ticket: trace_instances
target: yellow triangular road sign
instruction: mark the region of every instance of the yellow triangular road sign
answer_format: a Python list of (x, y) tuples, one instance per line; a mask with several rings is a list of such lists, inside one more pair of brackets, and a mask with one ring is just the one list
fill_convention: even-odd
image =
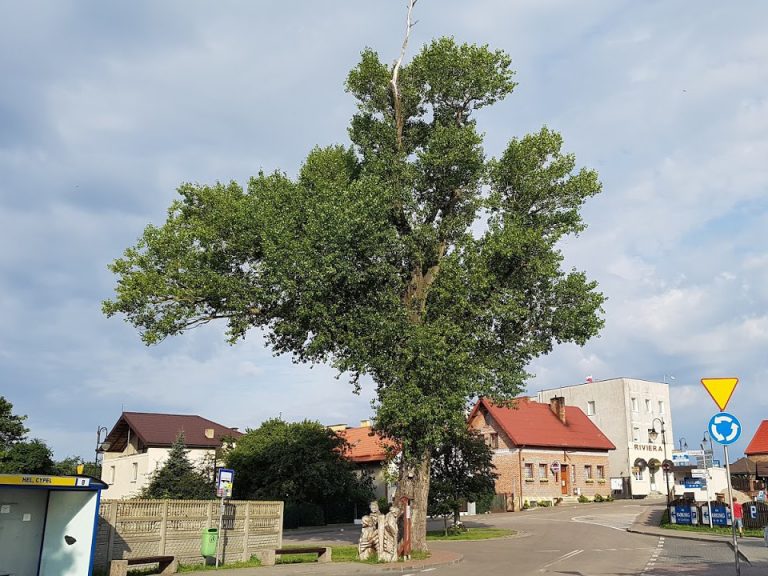
[(702, 378), (701, 382), (704, 386), (721, 411), (724, 411), (738, 383), (738, 378)]

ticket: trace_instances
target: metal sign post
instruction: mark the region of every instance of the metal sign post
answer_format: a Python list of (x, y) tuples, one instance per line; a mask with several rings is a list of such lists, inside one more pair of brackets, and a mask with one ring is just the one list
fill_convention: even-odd
[(226, 498), (231, 498), (232, 494), (234, 477), (234, 469), (216, 468), (216, 494), (221, 498), (219, 516), (215, 566), (218, 567), (220, 562), (220, 551), (223, 544), (223, 517), (225, 513), (225, 502)]
[(728, 448), (728, 444), (723, 446), (724, 452), (724, 457), (726, 464), (728, 499), (731, 507), (732, 527), (732, 539), (735, 558), (736, 575), (740, 576), (740, 562), (738, 544), (736, 532), (737, 529), (732, 491), (730, 471)]
[(711, 437), (717, 442), (723, 445), (726, 468), (726, 475), (728, 494), (728, 503), (731, 509), (732, 529), (732, 539), (735, 558), (736, 575), (740, 576), (740, 562), (737, 537), (736, 534), (736, 522), (733, 498), (730, 470), (730, 464), (728, 450), (728, 446), (738, 440), (741, 434), (742, 427), (739, 421), (736, 417), (728, 413), (722, 412), (713, 416), (710, 420), (708, 428)]

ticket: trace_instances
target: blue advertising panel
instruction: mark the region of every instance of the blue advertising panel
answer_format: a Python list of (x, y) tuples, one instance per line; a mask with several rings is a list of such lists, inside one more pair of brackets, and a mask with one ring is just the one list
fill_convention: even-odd
[(718, 526), (725, 526), (729, 525), (730, 515), (730, 510), (726, 506), (722, 505), (711, 505), (712, 520), (712, 524)]
[(673, 510), (676, 522), (676, 524), (685, 525), (692, 525), (694, 519), (691, 506), (687, 505), (674, 505)]
[(702, 489), (706, 488), (706, 479), (702, 478), (695, 478), (686, 477), (684, 480), (684, 488), (689, 489)]

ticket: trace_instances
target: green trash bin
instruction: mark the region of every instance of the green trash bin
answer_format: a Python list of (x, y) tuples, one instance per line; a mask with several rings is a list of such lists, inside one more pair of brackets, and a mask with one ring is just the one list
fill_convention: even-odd
[(203, 529), (201, 537), (201, 555), (205, 557), (216, 557), (219, 534), (218, 536), (218, 528), (206, 528), (208, 529)]

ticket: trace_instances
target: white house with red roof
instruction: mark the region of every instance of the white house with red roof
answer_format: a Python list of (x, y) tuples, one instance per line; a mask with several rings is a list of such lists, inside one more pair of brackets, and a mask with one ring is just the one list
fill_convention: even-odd
[(370, 420), (363, 420), (360, 427), (350, 427), (345, 424), (334, 425), (329, 427), (348, 442), (348, 448), (346, 454), (347, 458), (356, 464), (359, 470), (363, 473), (369, 474), (373, 479), (375, 498), (385, 497), (388, 501), (393, 494), (394, 486), (387, 481), (387, 466), (391, 456), (396, 449), (395, 444), (390, 440), (383, 438), (373, 431)]
[(552, 501), (581, 494), (591, 498), (598, 494), (605, 497), (611, 494), (609, 460), (609, 453), (616, 447), (578, 407), (566, 406), (563, 397), (554, 397), (549, 404), (537, 402), (531, 398), (523, 397), (515, 400), (512, 406), (499, 406), (486, 399), (480, 399), (471, 412), (468, 421), (469, 427), (483, 435), (494, 453), (493, 458), (499, 477), (496, 482), (496, 493), (505, 495), (508, 503), (514, 502), (521, 508), (525, 502), (545, 500)]
[(227, 427), (197, 415), (186, 415), (132, 412), (123, 412), (101, 445), (100, 450), (103, 454), (101, 479), (109, 485), (109, 498), (114, 499), (135, 497), (148, 484), (151, 474), (162, 465), (179, 433), (183, 432), (190, 461), (201, 467), (216, 461), (216, 451), (225, 439), (236, 439), (242, 435), (237, 429)]

